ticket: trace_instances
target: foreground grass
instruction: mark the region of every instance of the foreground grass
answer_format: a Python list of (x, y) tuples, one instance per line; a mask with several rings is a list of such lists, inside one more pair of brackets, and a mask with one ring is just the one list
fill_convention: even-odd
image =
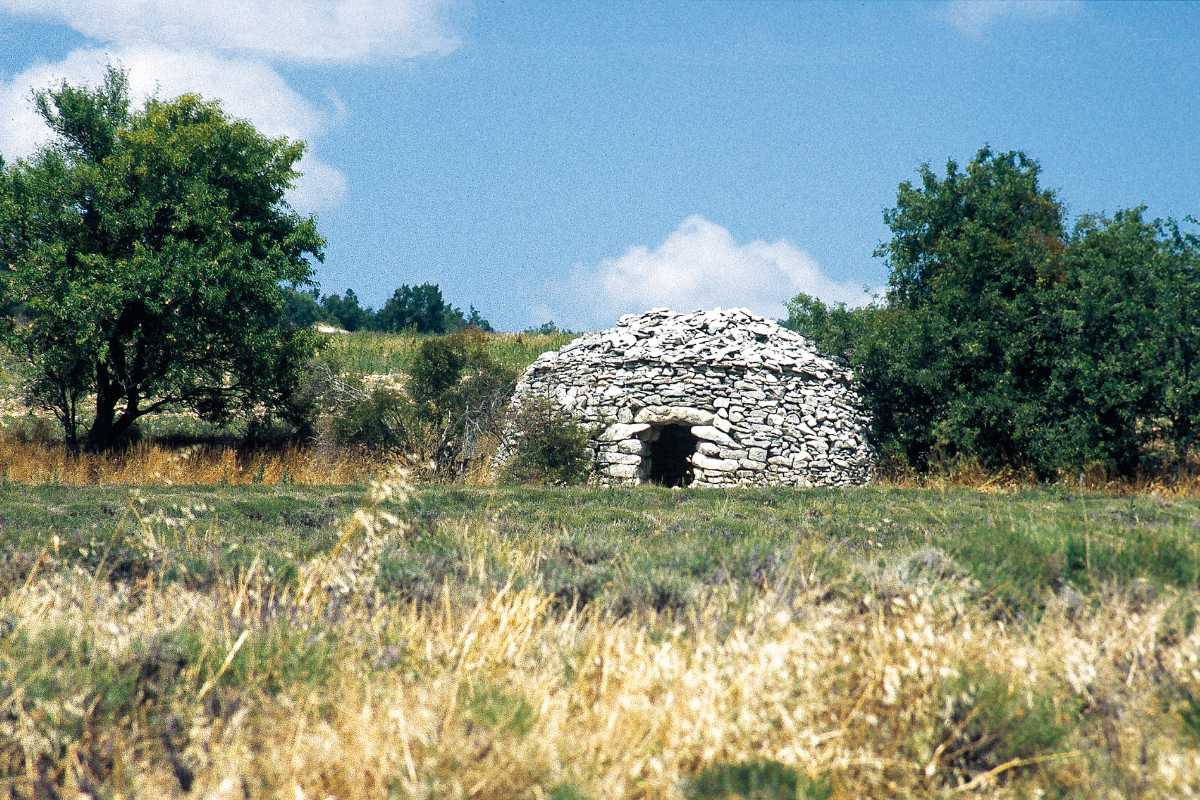
[(427, 489), (410, 495), (401, 487), (203, 486), (132, 489), (0, 486), (0, 796), (49, 797), (623, 797), (1181, 797), (1200, 792), (1200, 647), (1195, 535), (1200, 513), (1197, 501), (1073, 494), (1046, 490), (999, 494), (886, 489), (713, 492), (658, 490)]

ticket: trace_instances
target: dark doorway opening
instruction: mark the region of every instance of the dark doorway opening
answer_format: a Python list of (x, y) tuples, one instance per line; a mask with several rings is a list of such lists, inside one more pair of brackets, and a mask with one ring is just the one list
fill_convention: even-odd
[(649, 443), (650, 468), (647, 476), (649, 481), (666, 486), (689, 486), (693, 479), (693, 468), (688, 459), (696, 450), (699, 440), (691, 431), (689, 426), (674, 424), (662, 426), (657, 439)]

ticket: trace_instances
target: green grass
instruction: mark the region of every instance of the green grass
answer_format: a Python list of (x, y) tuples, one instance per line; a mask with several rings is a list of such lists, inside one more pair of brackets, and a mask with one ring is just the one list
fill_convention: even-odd
[(0, 486), (0, 547), (6, 555), (0, 563), (0, 582), (21, 581), (43, 548), (64, 566), (79, 566), (114, 581), (151, 577), (201, 587), (261, 559), (264, 573), (284, 582), (294, 577), (297, 566), (332, 544), (337, 534), (336, 521), (356, 509), (365, 492), (353, 486), (341, 491), (300, 486), (274, 487), (248, 486), (129, 489), (114, 487), (21, 486), (10, 484)]
[[(424, 337), (414, 334), (393, 334), (358, 331), (351, 334), (329, 336), (321, 356), (336, 373), (355, 375), (371, 375), (407, 373), (413, 357)], [(530, 335), (524, 334), (499, 334), (487, 336), (484, 347), (488, 354), (501, 366), (520, 372), (543, 352), (558, 349), (575, 338), (575, 334)]]
[[(448, 580), (480, 592), (514, 580), (518, 586), (537, 585), (567, 606), (595, 603), (622, 615), (644, 609), (682, 611), (710, 586), (783, 587), (816, 579), (852, 593), (872, 591), (887, 595), (917, 583), (953, 583), (1003, 616), (1036, 616), (1049, 594), (1070, 590), (1086, 595), (1101, 587), (1139, 584), (1152, 595), (1166, 587), (1195, 588), (1200, 582), (1200, 501), (1075, 495), (1045, 488), (1008, 494), (896, 489), (749, 489), (723, 492), (640, 488), (434, 487), (416, 491), (404, 511), (412, 530), (381, 557), (378, 586), (390, 596), (430, 600)], [(269, 576), (286, 583), (304, 561), (332, 544), (344, 520), (365, 497), (362, 488), (227, 486), (129, 490), (105, 487), (24, 487), (0, 486), (0, 541), (12, 569), (55, 541), (62, 561), (121, 577), (149, 575), (201, 585), (260, 558)], [(147, 526), (155, 531), (152, 545), (141, 532)]]
[[(0, 730), (0, 777), (31, 797), (37, 784), (74, 787), (73, 769), (112, 795), (150, 765), (161, 775), (157, 797), (190, 789), (209, 797), (215, 775), (303, 774), (318, 796), (376, 796), (381, 785), (402, 796), (450, 796), (452, 782), (493, 787), (485, 796), (533, 796), (533, 784), (549, 797), (664, 796), (634, 786), (644, 780), (694, 799), (932, 796), (993, 781), (1000, 796), (1094, 796), (1107, 786), (1138, 796), (1146, 756), (1188, 750), (1200, 737), (1197, 683), (1168, 666), (1194, 650), (1200, 501), (1076, 494), (1048, 488), (1004, 494), (888, 488), (712, 491), (640, 488), (426, 487), (384, 503), (377, 488), (249, 485), (126, 489), (0, 485), (0, 713), (21, 729)], [(365, 593), (327, 587), (326, 576), (346, 574), (336, 554), (367, 553)], [(359, 510), (406, 521), (381, 537), (342, 538)], [(279, 796), (279, 778), (246, 778), (243, 791), (253, 797)], [(269, 756), (277, 748), (309, 748), (320, 768)], [(802, 758), (788, 748), (797, 741), (841, 755)], [(620, 765), (580, 744), (591, 735)], [(378, 783), (346, 782), (359, 766)], [(1131, 662), (1132, 643), (1154, 651)], [(442, 782), (421, 795), (425, 775)]]

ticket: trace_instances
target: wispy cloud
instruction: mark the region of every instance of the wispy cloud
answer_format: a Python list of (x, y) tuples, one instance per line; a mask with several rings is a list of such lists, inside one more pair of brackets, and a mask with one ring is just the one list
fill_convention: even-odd
[[(73, 85), (97, 85), (109, 63), (128, 69), (135, 103), (155, 94), (167, 99), (189, 91), (220, 102), (232, 116), (248, 119), (265, 134), (312, 141), (344, 116), (344, 107), (337, 98), (330, 98), (329, 109), (319, 108), (291, 88), (272, 65), (279, 61), (355, 61), (372, 58), (407, 58), (448, 54), (461, 44), (446, 18), (450, 3), (433, 0), (261, 0), (232, 4), (215, 0), (0, 0), (0, 12), (67, 24), (97, 44), (77, 50), (58, 63), (37, 62), (0, 86), (0, 150), (7, 159), (29, 156), (50, 139), (51, 133), (32, 108), (31, 91), (54, 87), (65, 80)], [(311, 153), (298, 166), (305, 174), (288, 199), (305, 214), (342, 203), (347, 193), (345, 176)]]
[(61, 21), (95, 41), (123, 45), (149, 41), (174, 49), (235, 51), (271, 59), (302, 60), (354, 60), (376, 55), (407, 58), (423, 55), (444, 55), (456, 49), (462, 42), (452, 30), (447, 16), (452, 4), (435, 0), (245, 0), (234, 4), (221, 0), (0, 0), (0, 9), (22, 16)]
[(665, 306), (680, 311), (721, 307), (745, 307), (768, 318), (785, 316), (784, 302), (801, 292), (832, 302), (860, 305), (868, 299), (862, 287), (829, 279), (812, 257), (783, 238), (771, 243), (759, 239), (739, 246), (727, 229), (696, 214), (686, 220), (657, 247), (631, 246), (621, 257), (606, 259), (593, 269), (577, 268), (573, 276), (573, 293), (587, 312), (587, 324), (610, 324), (620, 315)]
[(1083, 5), (1082, 0), (954, 0), (942, 6), (942, 16), (947, 22), (967, 35), (978, 38), (995, 25), (1008, 20), (1048, 19), (1054, 17), (1076, 13)]

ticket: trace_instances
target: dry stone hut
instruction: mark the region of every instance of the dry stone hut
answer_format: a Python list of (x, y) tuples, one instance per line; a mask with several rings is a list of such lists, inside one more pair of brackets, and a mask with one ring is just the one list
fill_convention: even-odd
[(602, 484), (635, 484), (644, 482), (701, 487), (746, 485), (835, 486), (867, 483), (873, 476), (873, 453), (866, 438), (867, 419), (848, 370), (818, 355), (804, 337), (743, 309), (680, 314), (657, 308), (644, 314), (623, 316), (615, 329), (580, 337), (558, 351), (542, 354), (526, 371), (515, 389), (514, 408), (532, 394), (556, 398), (564, 411), (577, 420), (595, 426), (594, 476)]

